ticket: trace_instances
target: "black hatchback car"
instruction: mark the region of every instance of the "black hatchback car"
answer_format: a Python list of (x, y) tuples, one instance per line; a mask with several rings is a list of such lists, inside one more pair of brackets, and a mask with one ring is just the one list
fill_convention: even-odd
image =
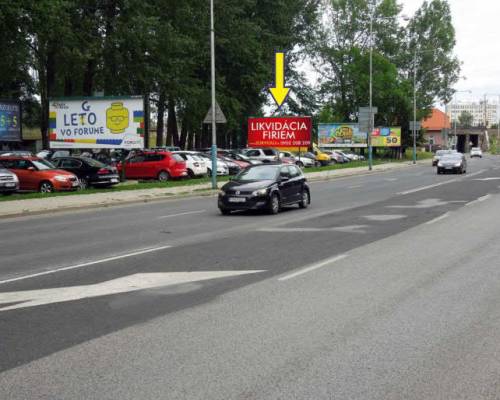
[(277, 214), (283, 206), (298, 204), (300, 208), (306, 208), (311, 202), (310, 190), (305, 177), (300, 169), (294, 165), (270, 164), (262, 164), (249, 167), (241, 172), (229, 182), (224, 185), (219, 193), (218, 202), (218, 206), (222, 214), (227, 215), (232, 211), (241, 210), (251, 210), (262, 209), (267, 211), (271, 214)]
[(58, 168), (75, 174), (79, 179), (81, 188), (84, 189), (91, 186), (104, 187), (109, 187), (118, 184), (120, 180), (118, 172), (115, 167), (109, 166), (91, 158), (85, 157), (71, 156), (69, 157), (60, 157), (52, 159), (51, 162)]

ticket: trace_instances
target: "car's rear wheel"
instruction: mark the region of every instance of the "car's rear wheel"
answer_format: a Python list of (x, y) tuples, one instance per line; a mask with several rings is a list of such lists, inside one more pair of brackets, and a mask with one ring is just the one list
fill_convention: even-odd
[(52, 193), (54, 190), (54, 188), (51, 182), (47, 181), (42, 181), (39, 187), (39, 192), (42, 193)]
[(298, 167), (303, 168), (304, 168), (304, 165), (302, 161), (297, 161), (296, 164)]
[(169, 180), (170, 178), (170, 176), (168, 172), (166, 171), (160, 171), (158, 175), (158, 181), (163, 182), (165, 182)]
[(207, 170), (207, 176), (210, 177), (211, 177), (212, 173), (211, 169), (209, 167)]
[(280, 209), (280, 199), (278, 195), (278, 194), (275, 193), (271, 195), (271, 197), (269, 201), (268, 212), (273, 215), (278, 214)]
[(194, 172), (190, 169), (187, 170), (189, 178), (193, 179), (195, 176)]
[(321, 162), (317, 161), (315, 161), (314, 166), (317, 167), (321, 167)]
[(301, 195), (301, 200), (299, 203), (299, 207), (303, 209), (307, 208), (310, 203), (310, 196), (309, 192), (310, 191), (304, 190)]
[(80, 190), (83, 190), (88, 189), (89, 185), (89, 183), (88, 179), (84, 178), (83, 178), (79, 180), (79, 186)]

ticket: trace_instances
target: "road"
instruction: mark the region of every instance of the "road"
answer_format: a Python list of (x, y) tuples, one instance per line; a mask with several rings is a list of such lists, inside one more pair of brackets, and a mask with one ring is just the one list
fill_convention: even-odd
[(248, 213), (220, 217), (213, 197), (202, 197), (41, 216), (11, 218), (0, 221), (0, 399), (475, 399), (500, 399), (500, 279), (498, 238), (500, 231), (500, 158), (490, 156), (470, 161), (467, 175), (437, 175), (431, 166), (417, 166), (397, 171), (311, 184), (313, 204), (307, 210), (287, 210), (276, 216)]

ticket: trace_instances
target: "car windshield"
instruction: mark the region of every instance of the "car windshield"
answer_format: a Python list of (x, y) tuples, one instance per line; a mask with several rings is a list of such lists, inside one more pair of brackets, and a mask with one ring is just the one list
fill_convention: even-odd
[(479, 151), (480, 149), (476, 147), (471, 149), (473, 151)]
[(449, 154), (445, 154), (443, 157), (443, 160), (461, 160), (462, 156), (462, 154), (458, 153), (453, 153)]
[(32, 160), (33, 165), (39, 170), (48, 170), (57, 168), (54, 165), (47, 161), (42, 159), (38, 160)]
[(278, 166), (271, 166), (260, 166), (251, 168), (244, 170), (238, 174), (235, 178), (235, 180), (240, 181), (251, 181), (270, 180), (274, 180), (276, 179), (279, 168)]

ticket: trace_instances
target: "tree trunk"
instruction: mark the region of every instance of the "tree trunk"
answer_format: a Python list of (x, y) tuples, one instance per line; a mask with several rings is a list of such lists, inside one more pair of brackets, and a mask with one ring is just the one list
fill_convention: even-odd
[(53, 49), (49, 49), (45, 61), (40, 63), (43, 69), (42, 73), (39, 75), (44, 77), (43, 88), (41, 91), (41, 104), (42, 108), (41, 113), (41, 123), (42, 143), (43, 149), (49, 149), (49, 134), (48, 130), (49, 108), (49, 99), (52, 95), (55, 82), (55, 52)]
[(117, 14), (117, 0), (108, 0), (104, 11), (105, 19), (105, 32), (104, 55), (104, 71), (106, 71), (104, 78), (104, 90), (106, 95), (110, 95), (115, 94), (115, 84), (117, 72), (116, 52), (118, 51), (115, 47), (113, 42), (114, 38), (116, 14)]
[(188, 125), (187, 118), (185, 118), (182, 122), (181, 129), (181, 133), (180, 137), (179, 146), (181, 149), (185, 149), (188, 134), (188, 130), (189, 126)]
[(156, 142), (156, 146), (159, 147), (163, 146), (164, 130), (164, 125), (165, 103), (165, 94), (164, 92), (160, 92), (159, 100), (157, 106), (158, 112), (157, 119)]
[(167, 131), (167, 138), (170, 138), (174, 146), (179, 146), (179, 141), (177, 121), (176, 116), (175, 105), (175, 101), (171, 98), (168, 103), (168, 108)]
[(194, 145), (194, 141), (196, 133), (192, 131), (190, 131), (188, 132), (187, 141), (187, 149), (189, 150), (193, 150)]
[(71, 77), (72, 76), (66, 76), (64, 82), (64, 96), (69, 97), (73, 95), (73, 81)]
[(92, 96), (95, 71), (95, 60), (92, 59), (87, 61), (84, 73), (83, 84), (82, 90), (84, 96)]

